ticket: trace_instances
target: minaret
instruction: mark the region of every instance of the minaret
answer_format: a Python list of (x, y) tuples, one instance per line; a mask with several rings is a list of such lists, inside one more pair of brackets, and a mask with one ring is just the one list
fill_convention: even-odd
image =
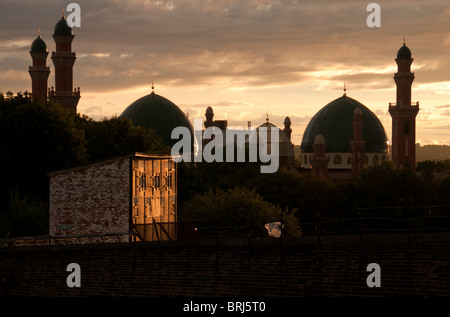
[(214, 115), (212, 107), (208, 106), (206, 110), (205, 117), (206, 119), (204, 123), (205, 128), (207, 128), (215, 125), (213, 119)]
[(353, 141), (351, 141), (352, 155), (352, 173), (356, 176), (364, 165), (364, 158), (363, 153), (365, 145), (365, 141), (362, 138), (362, 129), (363, 125), (362, 116), (362, 112), (360, 108), (355, 108), (354, 114), (353, 129), (354, 132)]
[(48, 54), (46, 43), (42, 39), (40, 35), (40, 31), (38, 31), (38, 36), (33, 42), (31, 46), (30, 54), (32, 58), (32, 66), (29, 66), (29, 72), (32, 82), (32, 98), (47, 98), (47, 83), (50, 72), (50, 68), (46, 66), (46, 61)]
[(397, 167), (402, 168), (408, 166), (413, 170), (415, 170), (416, 157), (415, 152), (415, 132), (416, 128), (415, 119), (419, 109), (419, 103), (411, 103), (411, 87), (415, 77), (410, 68), (413, 61), (411, 57), (411, 52), (404, 42), (397, 54), (396, 62), (398, 66), (398, 72), (393, 76), (397, 87), (396, 95), (397, 99), (395, 104), (389, 103), (389, 112), (392, 118), (392, 160)]
[(286, 135), (289, 139), (290, 142), (291, 140), (291, 135), (292, 131), (291, 126), (291, 121), (289, 117), (286, 117), (284, 121), (284, 128), (283, 130)]
[(311, 166), (313, 174), (320, 176), (327, 177), (328, 173), (328, 166), (330, 159), (328, 155), (326, 155), (326, 142), (324, 138), (320, 133), (315, 137), (313, 145), (314, 153), (310, 155), (309, 159)]
[(61, 104), (62, 107), (72, 109), (76, 114), (77, 110), (77, 105), (80, 98), (80, 89), (73, 89), (73, 67), (76, 57), (74, 52), (71, 52), (71, 46), (74, 36), (72, 30), (68, 25), (63, 13), (62, 18), (55, 25), (53, 37), (56, 44), (56, 51), (52, 52), (52, 59), (55, 69), (55, 88), (50, 91), (49, 89), (49, 99)]

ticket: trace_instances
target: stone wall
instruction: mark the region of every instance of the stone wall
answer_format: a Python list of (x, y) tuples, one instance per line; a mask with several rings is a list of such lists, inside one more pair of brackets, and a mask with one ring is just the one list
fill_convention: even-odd
[[(66, 297), (89, 296), (175, 296), (179, 297), (258, 296), (289, 297), (320, 296), (450, 296), (450, 234), (422, 234), (418, 235), (384, 235), (356, 236), (323, 236), (319, 239), (312, 236), (294, 240), (273, 238), (248, 240), (203, 240), (187, 242), (178, 241), (96, 244), (57, 246), (10, 247), (0, 248), (0, 291), (3, 296), (61, 296)], [(371, 273), (366, 270), (369, 263), (378, 263), (381, 270), (381, 287), (367, 287), (366, 279)], [(70, 263), (77, 263), (80, 267), (81, 287), (68, 287), (66, 280), (70, 273), (65, 270)]]
[(54, 236), (66, 236), (128, 232), (130, 227), (130, 157), (124, 157), (114, 160), (101, 162), (73, 169), (50, 174), (50, 216), (49, 235)]

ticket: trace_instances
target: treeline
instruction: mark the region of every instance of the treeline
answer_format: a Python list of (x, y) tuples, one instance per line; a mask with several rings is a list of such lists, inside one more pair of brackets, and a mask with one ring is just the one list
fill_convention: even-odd
[(165, 154), (170, 153), (159, 137), (152, 131), (133, 126), (129, 120), (116, 117), (107, 118), (97, 121), (85, 116), (81, 116), (48, 101), (32, 99), (28, 92), (14, 94), (9, 92), (0, 94), (0, 237), (44, 234), (48, 233), (48, 203), (49, 195), (48, 172), (109, 157), (128, 154), (135, 152), (148, 152), (156, 154)]
[[(362, 216), (393, 217), (413, 216), (410, 206), (450, 206), (450, 177), (438, 182), (433, 181), (433, 170), (449, 168), (449, 161), (428, 161), (417, 164), (418, 173), (408, 170), (398, 170), (389, 162), (364, 168), (352, 184), (314, 176), (310, 173), (297, 173), (281, 170), (272, 174), (260, 174), (260, 163), (178, 163), (178, 220), (191, 222), (203, 235), (216, 234), (220, 231), (226, 235), (255, 234), (259, 236), (267, 234), (264, 225), (271, 222), (283, 221), (287, 235), (297, 236), (317, 230), (319, 222), (358, 218), (360, 210), (365, 210)], [(139, 152), (155, 154), (169, 154), (170, 150), (154, 132), (133, 126), (129, 120), (113, 117), (97, 121), (85, 116), (76, 115), (50, 102), (31, 99), (27, 92), (14, 94), (0, 95), (0, 238), (6, 237), (48, 234), (48, 201), (49, 195), (48, 172), (109, 157)], [(342, 222), (334, 230), (350, 229), (361, 224)], [(415, 217), (424, 212), (433, 213), (436, 209), (414, 208)], [(447, 207), (439, 211), (449, 215)]]
[(421, 146), (420, 144), (416, 144), (416, 158), (417, 162), (426, 161), (442, 161), (450, 159), (450, 146), (448, 145), (425, 145)]
[[(363, 169), (355, 180), (350, 183), (318, 177), (310, 173), (297, 173), (281, 170), (273, 174), (260, 174), (258, 164), (232, 163), (201, 163), (194, 166), (186, 164), (179, 165), (179, 218), (192, 221), (195, 226), (213, 228), (213, 221), (219, 217), (222, 225), (237, 226), (236, 217), (240, 217), (240, 225), (244, 227), (246, 219), (241, 216), (247, 214), (257, 214), (258, 205), (248, 205), (244, 208), (237, 208), (235, 202), (246, 197), (264, 201), (276, 206), (279, 217), (272, 211), (271, 217), (266, 217), (259, 222), (259, 228), (263, 228), (263, 222), (277, 221), (283, 217), (291, 223), (286, 223), (288, 233), (291, 226), (291, 232), (298, 233), (300, 229), (304, 233), (314, 233), (317, 229), (317, 223), (335, 222), (322, 227), (328, 231), (339, 232), (347, 230), (358, 230), (358, 217), (379, 217), (391, 218), (418, 217), (424, 215), (443, 215), (450, 216), (450, 178), (435, 183), (429, 174), (422, 175), (410, 170), (398, 170), (391, 162), (387, 161), (377, 166), (370, 166)], [(381, 225), (393, 228), (401, 228), (389, 220)], [(439, 209), (427, 207), (428, 206), (447, 206)], [(235, 209), (235, 214), (230, 210), (226, 212), (221, 209)], [(444, 225), (450, 227), (448, 220), (446, 224), (439, 223), (438, 226)], [(207, 200), (209, 205), (204, 207)], [(356, 218), (356, 222), (349, 221)]]

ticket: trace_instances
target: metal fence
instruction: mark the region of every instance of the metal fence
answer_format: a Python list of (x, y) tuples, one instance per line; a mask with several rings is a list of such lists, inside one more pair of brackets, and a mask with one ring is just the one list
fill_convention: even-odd
[[(450, 205), (442, 205), (440, 206), (402, 206), (357, 208), (344, 211), (340, 216), (330, 217), (324, 217), (320, 211), (313, 212), (313, 221), (299, 221), (303, 236), (345, 235), (401, 234), (422, 233), (443, 233), (450, 232)], [(142, 225), (135, 225), (131, 232), (70, 236), (57, 236), (20, 237), (0, 240), (0, 246), (62, 245), (88, 243), (102, 243), (123, 242), (184, 240), (189, 241), (205, 238), (213, 239), (242, 238), (246, 239), (267, 237), (269, 233), (263, 225), (249, 225), (247, 219), (243, 217), (242, 225), (227, 225), (227, 219), (219, 219), (215, 218), (203, 219), (201, 224), (180, 221), (176, 222), (153, 223)], [(281, 214), (279, 219), (270, 219), (282, 223), (281, 232), (282, 236), (289, 236), (289, 227), (285, 227)]]

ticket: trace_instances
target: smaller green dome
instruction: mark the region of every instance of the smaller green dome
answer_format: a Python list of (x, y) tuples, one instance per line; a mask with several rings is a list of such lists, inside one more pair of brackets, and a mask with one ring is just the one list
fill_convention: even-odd
[(71, 36), (72, 34), (72, 29), (68, 26), (67, 22), (63, 16), (57, 23), (54, 28), (54, 33), (53, 35)]
[(397, 54), (397, 59), (411, 59), (411, 52), (409, 48), (404, 44), (403, 45), (399, 50)]
[(38, 52), (43, 53), (47, 52), (47, 48), (46, 43), (42, 40), (40, 36), (38, 36), (33, 42), (31, 46), (31, 48), (30, 52)]
[(186, 127), (190, 130), (192, 144), (194, 144), (194, 130), (189, 120), (183, 111), (179, 107), (169, 100), (153, 92), (150, 94), (142, 97), (132, 103), (124, 110), (120, 116), (131, 120), (134, 125), (144, 127), (155, 131), (157, 135), (161, 137), (164, 143), (169, 146), (172, 146), (179, 141), (172, 138), (171, 134), (174, 129), (178, 127)]

